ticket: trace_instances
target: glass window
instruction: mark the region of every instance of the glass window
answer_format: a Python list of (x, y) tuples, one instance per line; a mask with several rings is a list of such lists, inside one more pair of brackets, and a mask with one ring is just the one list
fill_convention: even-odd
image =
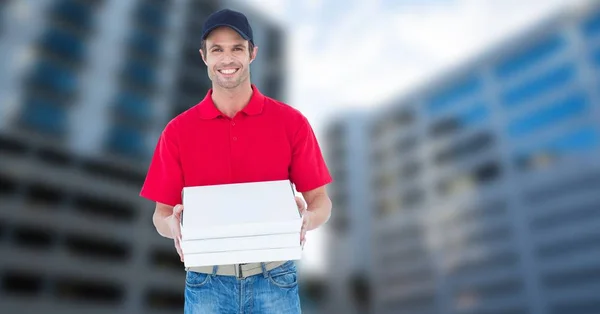
[(441, 164), (466, 157), (473, 154), (476, 154), (488, 148), (493, 144), (494, 140), (493, 136), (489, 133), (485, 132), (486, 133), (477, 133), (463, 140), (457, 142), (442, 150), (434, 157), (437, 164)]
[(146, 64), (136, 60), (132, 60), (127, 66), (126, 71), (129, 79), (130, 79), (141, 85), (147, 86), (153, 84), (155, 80), (155, 73), (153, 68)]
[(125, 116), (132, 119), (143, 122), (148, 121), (151, 117), (151, 107), (149, 103), (148, 99), (137, 94), (130, 92), (123, 92), (118, 96), (117, 107), (118, 111)]
[(582, 24), (582, 30), (584, 34), (588, 37), (591, 37), (597, 35), (600, 31), (600, 10), (598, 10), (592, 14), (586, 19), (584, 21)]
[(519, 137), (559, 122), (563, 120), (582, 115), (588, 107), (588, 103), (587, 99), (582, 93), (578, 92), (571, 95), (538, 110), (530, 114), (515, 120), (508, 125), (508, 132), (511, 137)]
[(159, 54), (159, 44), (156, 37), (146, 32), (138, 31), (132, 36), (131, 43), (133, 49), (138, 53), (154, 57)]
[(563, 38), (557, 34), (556, 34), (540, 41), (524, 50), (522, 50), (500, 62), (495, 70), (495, 75), (501, 79), (505, 79), (521, 72), (529, 69), (536, 64), (560, 52), (565, 47), (565, 42)]
[(557, 161), (562, 156), (577, 153), (584, 153), (596, 148), (600, 143), (598, 132), (594, 127), (586, 126), (575, 130), (562, 135), (546, 143), (539, 147), (532, 150), (528, 153), (523, 153), (516, 158), (516, 165), (522, 169), (533, 169), (545, 167)]
[(454, 116), (442, 118), (435, 122), (430, 128), (430, 132), (433, 137), (438, 137), (443, 135), (447, 136), (455, 133), (465, 128), (486, 122), (489, 114), (488, 108), (482, 103), (478, 103), (473, 106)]
[(455, 104), (467, 97), (475, 94), (481, 91), (483, 84), (479, 77), (474, 76), (439, 92), (430, 99), (427, 105), (428, 110), (430, 114), (435, 114), (440, 113), (444, 109), (451, 105)]
[(83, 41), (72, 33), (63, 30), (51, 29), (42, 37), (42, 45), (50, 52), (64, 57), (72, 61), (78, 62), (82, 59), (84, 52), (84, 48)]
[(60, 135), (65, 134), (68, 123), (67, 118), (68, 120), (67, 112), (64, 108), (46, 99), (40, 98), (31, 98), (26, 101), (24, 110), (22, 116), (22, 120), (25, 125), (45, 133), (56, 135)]
[(503, 93), (501, 97), (505, 107), (514, 107), (541, 94), (551, 91), (572, 81), (575, 76), (575, 67), (571, 64), (563, 65), (545, 72), (541, 73), (534, 78), (527, 81)]
[(145, 149), (144, 138), (140, 131), (133, 128), (122, 125), (115, 125), (109, 134), (108, 141), (109, 150), (116, 153), (128, 156), (138, 157), (146, 154)]
[(63, 0), (57, 6), (53, 8), (53, 12), (54, 17), (58, 19), (62, 23), (66, 23), (79, 30), (88, 30), (91, 26), (91, 10), (90, 6), (81, 1)]
[(161, 8), (157, 6), (150, 3), (143, 3), (138, 10), (138, 17), (141, 21), (143, 23), (150, 26), (155, 29), (162, 29), (165, 23), (165, 13), (161, 11)]
[(56, 92), (63, 94), (70, 94), (74, 92), (77, 86), (76, 78), (73, 72), (63, 67), (59, 67), (57, 64), (44, 61), (40, 61), (35, 67), (33, 75), (33, 80), (37, 85), (52, 89)]

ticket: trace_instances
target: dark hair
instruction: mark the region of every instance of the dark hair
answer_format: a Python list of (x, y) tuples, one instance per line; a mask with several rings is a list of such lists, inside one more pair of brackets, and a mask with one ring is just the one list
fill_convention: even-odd
[[(254, 49), (254, 45), (252, 42), (248, 41), (247, 40), (248, 44), (249, 54), (251, 58)], [(205, 56), (207, 55), (206, 46), (206, 40), (202, 40), (201, 43), (201, 49)]]

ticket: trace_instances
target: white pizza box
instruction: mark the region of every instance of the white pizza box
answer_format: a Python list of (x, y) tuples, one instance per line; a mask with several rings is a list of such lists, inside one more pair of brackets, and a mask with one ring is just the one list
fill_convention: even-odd
[(300, 245), (300, 232), (295, 233), (276, 234), (252, 236), (219, 238), (192, 240), (183, 240), (181, 243), (181, 247), (185, 256), (189, 254), (202, 253), (211, 253), (232, 251), (255, 250), (277, 248), (292, 248)]
[(184, 208), (182, 216), (181, 226), (182, 240), (216, 239), (221, 238), (253, 236), (292, 233), (299, 233), (301, 229), (302, 219), (295, 203), (293, 186), (289, 180), (270, 181), (185, 187), (182, 192), (182, 196)]
[(205, 253), (188, 254), (184, 255), (184, 263), (185, 267), (195, 267), (219, 265), (226, 265), (244, 263), (253, 263), (278, 261), (301, 260), (302, 248), (300, 245), (295, 247), (287, 248), (278, 248), (251, 250)]

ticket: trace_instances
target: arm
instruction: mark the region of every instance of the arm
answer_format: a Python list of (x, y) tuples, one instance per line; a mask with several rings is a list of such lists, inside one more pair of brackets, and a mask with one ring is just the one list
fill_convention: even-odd
[(157, 202), (153, 217), (153, 223), (158, 233), (165, 238), (174, 239), (176, 249), (180, 257), (181, 261), (183, 261), (183, 255), (181, 247), (181, 228), (180, 224), (181, 214), (183, 210), (183, 205), (178, 205), (174, 207), (169, 205)]
[(318, 188), (302, 193), (303, 196), (306, 201), (307, 205), (307, 212), (310, 216), (309, 223), (307, 227), (307, 231), (313, 230), (319, 227), (328, 221), (331, 215), (332, 203), (327, 193), (325, 186), (323, 186)]

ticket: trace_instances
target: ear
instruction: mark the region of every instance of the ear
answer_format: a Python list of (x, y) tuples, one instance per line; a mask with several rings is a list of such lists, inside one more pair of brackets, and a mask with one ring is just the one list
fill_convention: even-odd
[(199, 49), (199, 52), (203, 61), (205, 64), (206, 65), (208, 66), (206, 59), (206, 57), (203, 52), (202, 49)]
[(254, 46), (252, 53), (252, 56), (250, 60), (250, 63), (252, 63), (256, 57), (258, 52), (258, 46)]

